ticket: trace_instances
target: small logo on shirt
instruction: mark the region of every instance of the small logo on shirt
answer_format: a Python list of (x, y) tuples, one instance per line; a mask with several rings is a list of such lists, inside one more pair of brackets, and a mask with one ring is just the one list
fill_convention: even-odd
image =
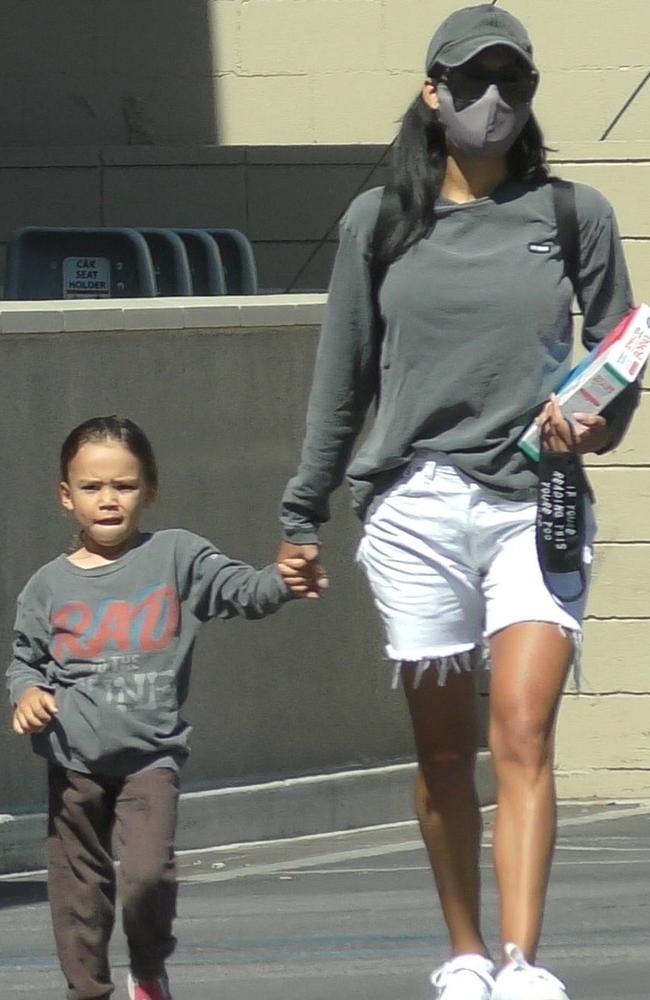
[(552, 247), (552, 243), (543, 243), (531, 242), (528, 244), (528, 248), (531, 253), (540, 254), (547, 254), (551, 252)]

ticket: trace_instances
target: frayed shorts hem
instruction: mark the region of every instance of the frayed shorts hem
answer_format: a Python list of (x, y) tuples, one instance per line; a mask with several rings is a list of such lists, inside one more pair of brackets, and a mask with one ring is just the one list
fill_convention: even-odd
[(425, 647), (396, 647), (388, 643), (385, 648), (387, 658), (392, 661), (415, 662), (425, 659), (438, 660), (469, 652), (481, 644), (479, 639), (473, 641), (449, 643), (445, 645), (438, 645), (432, 644)]
[(398, 651), (388, 644), (386, 648), (386, 656), (392, 670), (391, 688), (397, 690), (402, 679), (402, 670), (406, 665), (414, 668), (413, 686), (417, 689), (427, 669), (436, 669), (438, 676), (438, 686), (444, 687), (450, 674), (470, 673), (482, 668), (490, 670), (489, 650), (487, 644), (490, 638), (512, 625), (534, 623), (555, 625), (564, 636), (571, 639), (574, 647), (571, 667), (576, 691), (581, 692), (583, 631), (581, 627), (575, 622), (569, 625), (555, 621), (536, 619), (526, 619), (521, 621), (507, 622), (493, 629), (485, 635), (483, 643), (467, 643), (452, 647), (440, 647), (434, 651)]
[(450, 673), (460, 674), (465, 673), (471, 673), (483, 663), (483, 655), (481, 647), (471, 643), (454, 652), (442, 655), (438, 652), (434, 654), (399, 656), (393, 654), (388, 646), (387, 655), (393, 671), (391, 687), (397, 689), (402, 678), (402, 668), (407, 665), (414, 666), (413, 687), (418, 687), (425, 672), (430, 669), (436, 669), (438, 676), (438, 686), (444, 687)]

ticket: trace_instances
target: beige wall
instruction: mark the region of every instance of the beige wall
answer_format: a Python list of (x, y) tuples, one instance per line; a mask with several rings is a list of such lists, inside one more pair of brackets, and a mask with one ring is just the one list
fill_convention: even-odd
[(599, 529), (593, 584), (585, 630), (583, 694), (577, 696), (572, 690), (565, 699), (560, 718), (558, 746), (558, 773), (560, 793), (566, 796), (628, 797), (650, 795), (650, 407), (650, 394), (646, 388), (634, 425), (623, 444), (614, 454), (591, 461), (590, 477), (598, 499), (596, 511)]
[[(392, 137), (395, 122), (421, 82), (425, 49), (435, 26), (464, 0), (324, 0), (220, 0), (213, 9), (217, 22), (221, 19), (215, 64), (224, 67), (228, 56), (230, 69), (220, 77), (219, 94), (223, 140), (229, 143), (383, 143)], [(641, 0), (500, 0), (500, 5), (522, 19), (529, 27), (543, 77), (537, 106), (549, 140), (597, 140), (649, 68), (650, 3)], [(612, 134), (612, 139), (633, 140), (646, 137), (650, 106), (650, 86)]]
[[(172, 145), (281, 145), (384, 143), (392, 137), (395, 122), (419, 85), (427, 42), (436, 24), (463, 0), (303, 0), (113, 0), (90, 4), (85, 0), (4, 0), (0, 53), (2, 72), (2, 146)], [(537, 106), (550, 141), (598, 140), (615, 114), (647, 72), (650, 4), (645, 0), (501, 0), (499, 4), (524, 20), (530, 28), (543, 78)], [(650, 90), (645, 90), (611, 135), (625, 141), (644, 138), (650, 110)]]

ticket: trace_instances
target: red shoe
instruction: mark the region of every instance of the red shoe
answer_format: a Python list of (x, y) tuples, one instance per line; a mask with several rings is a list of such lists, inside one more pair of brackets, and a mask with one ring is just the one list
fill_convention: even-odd
[(131, 972), (129, 972), (127, 982), (129, 1000), (173, 1000), (170, 990), (167, 974), (164, 972), (159, 976), (152, 980), (135, 979)]

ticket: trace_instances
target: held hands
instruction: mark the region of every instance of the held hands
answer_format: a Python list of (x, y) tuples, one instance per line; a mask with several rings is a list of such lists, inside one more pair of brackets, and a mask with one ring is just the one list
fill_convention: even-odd
[(295, 544), (284, 540), (280, 546), (277, 558), (278, 569), (293, 596), (299, 598), (318, 599), (328, 587), (329, 583), (325, 569), (320, 565), (319, 560), (320, 547), (315, 544)]
[(49, 692), (38, 687), (31, 687), (24, 692), (15, 709), (12, 723), (14, 731), (21, 735), (38, 733), (44, 730), (53, 717), (58, 711), (54, 696)]
[[(549, 401), (536, 419), (536, 423), (540, 427), (544, 444), (550, 451), (561, 452), (573, 451), (574, 443), (569, 423), (563, 415), (556, 395), (552, 394)], [(575, 413), (573, 426), (577, 451), (582, 454), (599, 451), (606, 447), (610, 440), (610, 433), (605, 418), (599, 415), (580, 413)]]

